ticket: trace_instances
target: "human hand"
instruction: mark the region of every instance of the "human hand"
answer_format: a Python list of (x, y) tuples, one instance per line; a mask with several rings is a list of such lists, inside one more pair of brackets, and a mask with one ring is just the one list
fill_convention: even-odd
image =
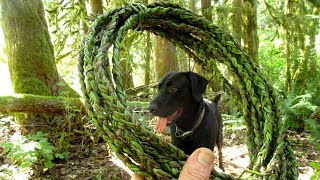
[[(185, 164), (179, 176), (179, 180), (208, 180), (210, 176), (212, 169), (214, 165), (214, 157), (213, 153), (210, 149), (206, 148), (198, 148), (190, 155)], [(134, 174), (131, 179), (132, 180), (141, 180), (145, 179), (143, 177), (136, 174)]]
[(210, 149), (206, 148), (198, 148), (190, 155), (185, 164), (179, 176), (179, 180), (206, 180), (210, 178), (210, 176), (212, 169), (214, 165), (214, 157), (213, 153)]

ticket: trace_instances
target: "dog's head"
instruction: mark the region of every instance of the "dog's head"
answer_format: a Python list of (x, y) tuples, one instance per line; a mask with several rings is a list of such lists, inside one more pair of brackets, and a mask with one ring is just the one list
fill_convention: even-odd
[(202, 101), (202, 94), (205, 90), (208, 83), (207, 79), (195, 73), (191, 72), (170, 72), (163, 77), (160, 81), (158, 85), (158, 94), (152, 101), (149, 106), (149, 109), (152, 114), (159, 117), (157, 124), (156, 130), (160, 132), (164, 130), (166, 126), (178, 119), (183, 112), (186, 105), (190, 104), (194, 104)]

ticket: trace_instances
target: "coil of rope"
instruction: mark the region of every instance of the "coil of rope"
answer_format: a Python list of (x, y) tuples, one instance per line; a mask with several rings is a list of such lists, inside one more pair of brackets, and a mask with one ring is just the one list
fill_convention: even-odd
[[(123, 161), (127, 167), (136, 173), (151, 179), (172, 179), (177, 178), (186, 158), (184, 153), (171, 144), (163, 141), (150, 130), (139, 122), (136, 115), (129, 109), (126, 100), (126, 95), (121, 83), (121, 73), (118, 68), (119, 62), (120, 46), (122, 41), (129, 30), (140, 31), (149, 31), (166, 39), (182, 49), (208, 72), (213, 74), (222, 84), (223, 89), (226, 93), (237, 101), (238, 108), (242, 110), (243, 118), (246, 128), (247, 147), (250, 153), (250, 164), (247, 172), (266, 179), (297, 179), (298, 175), (296, 160), (286, 138), (285, 128), (278, 110), (279, 103), (273, 87), (265, 79), (255, 64), (251, 62), (246, 54), (230, 35), (200, 16), (173, 4), (165, 3), (144, 4), (140, 3), (130, 3), (116, 9), (111, 10), (100, 16), (94, 21), (88, 33), (83, 39), (81, 51), (79, 57), (79, 74), (84, 103), (88, 113), (99, 133), (109, 145), (119, 159)], [(222, 74), (216, 66), (223, 63), (231, 73), (235, 83), (231, 84)], [(231, 175), (217, 172), (213, 169), (212, 178), (233, 179)], [(111, 59), (108, 54), (109, 49), (113, 51)]]

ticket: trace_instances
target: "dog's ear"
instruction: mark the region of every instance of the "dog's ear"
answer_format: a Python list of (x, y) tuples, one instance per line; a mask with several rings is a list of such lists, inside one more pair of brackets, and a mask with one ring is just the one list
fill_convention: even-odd
[(207, 83), (208, 85), (208, 80), (202, 76), (201, 76), (198, 74), (191, 72), (187, 72), (186, 74), (191, 83), (190, 82), (191, 86), (192, 95), (196, 102), (198, 102), (202, 100), (202, 93), (204, 93), (206, 89)]
[(169, 72), (163, 76), (160, 80), (158, 84), (158, 88), (160, 88), (160, 86), (161, 86), (166, 82), (169, 77), (170, 77), (175, 73), (177, 72), (171, 71), (173, 72)]

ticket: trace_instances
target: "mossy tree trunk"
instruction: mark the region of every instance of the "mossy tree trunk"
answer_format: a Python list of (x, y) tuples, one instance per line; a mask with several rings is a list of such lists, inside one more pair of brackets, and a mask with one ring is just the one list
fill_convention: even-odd
[[(307, 45), (307, 51), (305, 58), (310, 60), (310, 77), (315, 77), (317, 74), (317, 70), (318, 66), (317, 62), (317, 58), (316, 45), (315, 47), (316, 41), (316, 34), (319, 33), (319, 29), (316, 28), (319, 27), (319, 20), (315, 18), (312, 21), (312, 22), (309, 33), (310, 40), (309, 45)], [(319, 17), (320, 9), (320, 7), (315, 7), (314, 7), (313, 11), (313, 15), (316, 15), (314, 16)], [(320, 6), (320, 2), (319, 1), (319, 6)]]
[[(311, 18), (304, 21), (298, 21), (294, 28), (298, 33), (296, 34), (297, 38), (294, 38), (299, 41), (294, 43), (298, 44), (298, 50), (299, 54), (297, 55), (298, 59), (297, 64), (298, 62), (297, 68), (294, 72), (294, 76), (292, 77), (294, 86), (296, 92), (300, 94), (304, 94), (307, 89), (309, 84), (317, 78), (317, 67), (315, 41), (315, 37), (317, 33), (317, 28), (319, 24), (317, 18)], [(304, 17), (308, 14), (312, 14), (315, 17), (319, 16), (319, 11), (316, 7), (308, 9), (309, 13), (305, 13), (304, 3), (303, 5), (301, 2), (296, 5), (300, 12), (299, 13), (298, 17)]]
[(57, 84), (59, 79), (57, 69), (54, 60), (54, 50), (52, 45), (50, 42), (50, 38), (47, 25), (44, 16), (43, 2), (34, 0), (25, 1), (13, 0), (1, 0), (2, 9), (1, 13), (3, 18), (2, 22), (6, 43), (9, 69), (13, 87), (15, 93), (35, 94), (42, 95), (58, 95), (58, 89)]
[(257, 63), (259, 62), (258, 58), (259, 40), (257, 28), (257, 13), (258, 1), (256, 0), (251, 0), (247, 1), (244, 1), (244, 17), (244, 39), (243, 37), (244, 42), (244, 46), (247, 51), (248, 51), (248, 55), (251, 59), (252, 61)]
[(212, 22), (212, 11), (213, 9), (211, 4), (211, 0), (201, 0), (201, 12), (203, 17), (204, 17), (211, 22)]
[(13, 88), (15, 93), (43, 95), (49, 96), (53, 95), (55, 96), (59, 94), (59, 90), (63, 89), (64, 90), (70, 91), (70, 96), (76, 96), (76, 93), (66, 84), (61, 88), (61, 82), (58, 86), (59, 80), (59, 76), (55, 62), (53, 46), (51, 42), (44, 14), (44, 8), (41, 0), (28, 0), (24, 1), (16, 0), (1, 0), (1, 7), (2, 25), (5, 37), (6, 45), (6, 49), (10, 74)]
[(290, 92), (291, 90), (291, 59), (291, 46), (290, 48), (291, 40), (290, 33), (288, 29), (285, 29), (285, 46), (286, 60), (285, 81), (285, 88), (286, 92)]
[(91, 13), (94, 15), (99, 15), (103, 14), (103, 11), (102, 0), (90, 0)]
[(233, 0), (232, 3), (232, 12), (233, 14), (231, 18), (232, 24), (232, 35), (236, 41), (240, 44), (241, 44), (242, 30), (242, 0)]

